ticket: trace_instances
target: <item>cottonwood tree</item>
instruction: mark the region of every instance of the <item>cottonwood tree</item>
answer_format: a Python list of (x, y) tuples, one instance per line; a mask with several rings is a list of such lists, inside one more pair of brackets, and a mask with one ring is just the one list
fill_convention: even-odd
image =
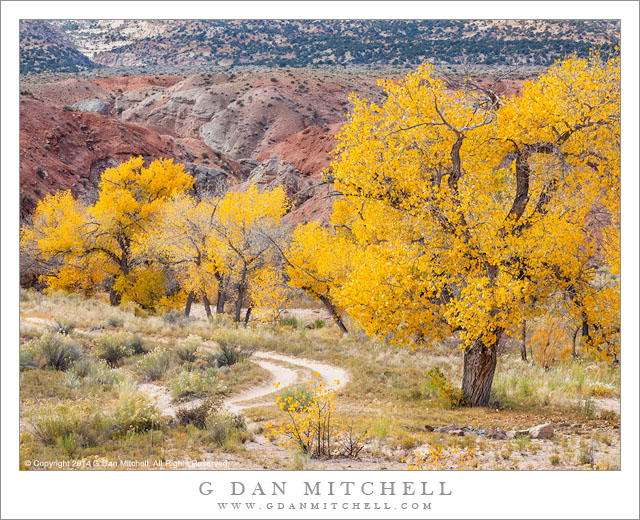
[(185, 315), (189, 316), (192, 303), (197, 295), (201, 298), (208, 317), (213, 317), (209, 297), (217, 292), (217, 313), (223, 312), (225, 293), (225, 276), (223, 267), (217, 259), (217, 252), (221, 247), (216, 234), (216, 210), (220, 200), (216, 198), (205, 198), (198, 201), (192, 196), (183, 193), (165, 202), (157, 217), (156, 223), (141, 239), (141, 249), (147, 257), (155, 259), (173, 269), (182, 287), (187, 291), (188, 295), (185, 305)]
[(334, 288), (333, 298), (370, 334), (393, 337), (394, 341), (428, 344), (457, 332), (464, 354), (463, 393), (472, 406), (488, 405), (500, 338), (506, 333), (514, 335), (522, 321), (544, 312), (542, 303), (551, 301), (568, 316), (583, 323), (586, 343), (591, 352), (611, 360), (619, 348), (619, 210), (620, 70), (617, 56), (605, 61), (595, 54), (586, 59), (571, 58), (555, 65), (534, 82), (524, 83), (521, 96), (500, 98), (484, 89), (470, 87), (452, 91), (427, 64), (400, 82), (382, 81), (388, 99), (381, 106), (353, 97), (354, 110), (338, 138), (337, 158), (332, 164), (335, 188), (343, 195), (334, 205), (333, 225), (353, 241), (350, 277)]
[(181, 164), (174, 164), (171, 159), (158, 159), (145, 168), (143, 157), (137, 157), (103, 172), (96, 203), (86, 208), (76, 201), (68, 191), (46, 196), (36, 208), (32, 224), (22, 229), (21, 247), (24, 252), (39, 258), (50, 270), (44, 274), (54, 286), (71, 288), (78, 285), (93, 286), (100, 280), (111, 279), (110, 300), (113, 305), (119, 304), (123, 295), (145, 293), (146, 302), (158, 295), (158, 284), (162, 280), (140, 253), (141, 239), (156, 222), (159, 212), (166, 200), (192, 187), (193, 179)]
[(317, 222), (311, 222), (307, 224), (298, 226), (294, 232), (290, 244), (282, 253), (284, 260), (285, 269), (290, 285), (300, 288), (315, 299), (323, 303), (339, 328), (344, 333), (348, 332), (343, 319), (335, 303), (336, 294), (347, 280), (351, 271), (351, 259), (355, 248), (350, 236), (346, 236), (342, 233), (336, 233), (334, 227), (324, 228)]
[[(218, 205), (214, 224), (217, 249), (210, 251), (210, 255), (221, 268), (223, 273), (231, 278), (231, 283), (235, 290), (235, 301), (234, 320), (240, 321), (242, 308), (247, 302), (251, 279), (267, 265), (273, 265), (277, 262), (278, 250), (273, 246), (283, 241), (286, 230), (281, 220), (290, 205), (282, 186), (262, 193), (252, 184), (244, 191), (229, 191)], [(251, 311), (249, 306), (245, 319), (247, 322)]]

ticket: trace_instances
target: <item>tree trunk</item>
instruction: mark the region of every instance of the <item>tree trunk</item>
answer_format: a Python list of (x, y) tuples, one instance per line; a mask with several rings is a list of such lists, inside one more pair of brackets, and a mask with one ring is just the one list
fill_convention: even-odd
[(224, 314), (225, 294), (223, 284), (219, 284), (216, 305), (216, 314)]
[(189, 317), (192, 304), (194, 297), (195, 296), (193, 291), (190, 291), (188, 295), (185, 307), (184, 316)]
[(526, 339), (526, 320), (522, 319), (521, 340), (521, 357), (523, 361), (527, 361)]
[(235, 322), (240, 322), (241, 312), (242, 306), (244, 299), (246, 291), (246, 287), (243, 285), (238, 285), (238, 294), (235, 305), (235, 314), (234, 318)]
[(320, 300), (325, 306), (333, 318), (335, 322), (339, 328), (343, 333), (348, 334), (348, 331), (341, 318), (337, 312), (331, 301), (328, 297), (324, 296), (319, 296)]
[(203, 292), (202, 296), (207, 318), (210, 319), (212, 318), (212, 315), (210, 303), (207, 297), (206, 293)]
[(576, 347), (576, 341), (578, 333), (582, 330), (582, 326), (578, 326), (574, 332), (573, 336), (572, 347), (572, 356), (575, 360), (578, 356), (578, 355)]
[(464, 363), (462, 389), (465, 400), (473, 407), (483, 407), (488, 406), (493, 379), (497, 361), (497, 347), (502, 331), (496, 332), (496, 341), (491, 345), (487, 347), (481, 339), (476, 340), (473, 346), (464, 353)]
[(113, 306), (117, 306), (120, 304), (121, 300), (121, 296), (112, 286), (109, 290), (109, 294), (110, 304)]
[(248, 324), (252, 310), (252, 307), (249, 307), (247, 310), (244, 321), (244, 327), (246, 328)]

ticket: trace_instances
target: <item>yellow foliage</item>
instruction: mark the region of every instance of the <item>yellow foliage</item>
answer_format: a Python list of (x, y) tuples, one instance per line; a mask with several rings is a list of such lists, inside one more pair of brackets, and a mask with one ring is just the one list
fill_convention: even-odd
[(535, 360), (546, 369), (551, 367), (556, 362), (562, 360), (567, 360), (571, 354), (571, 347), (567, 341), (567, 334), (560, 319), (549, 318), (544, 320), (537, 328), (531, 339), (531, 346)]
[(21, 239), (21, 252), (37, 259), (47, 270), (50, 286), (70, 290), (93, 291), (98, 284), (107, 277), (115, 277), (115, 290), (146, 308), (154, 308), (154, 299), (162, 296), (159, 290), (161, 284), (157, 275), (142, 267), (141, 247), (145, 235), (156, 223), (160, 211), (168, 198), (178, 195), (193, 186), (193, 179), (180, 164), (174, 164), (172, 159), (153, 161), (147, 169), (141, 156), (104, 171), (99, 187), (98, 200), (86, 209), (72, 197), (71, 192), (60, 192), (46, 197), (36, 207), (32, 225), (24, 227)]
[(276, 322), (282, 313), (288, 307), (288, 296), (289, 290), (282, 278), (282, 272), (269, 264), (255, 273), (251, 279), (250, 297), (252, 302), (253, 315), (257, 321), (264, 322)]
[(451, 470), (449, 469), (464, 470), (473, 469), (475, 452), (473, 448), (463, 448), (456, 446), (445, 448), (428, 445), (423, 450), (416, 450), (413, 454), (412, 459), (406, 461), (409, 470)]
[[(347, 427), (341, 420), (336, 408), (335, 395), (335, 390), (327, 386), (324, 381), (314, 380), (306, 382), (310, 389), (310, 394), (291, 395), (283, 397), (276, 397), (276, 404), (287, 416), (287, 420), (274, 423), (268, 422), (265, 426), (267, 430), (266, 437), (284, 447), (290, 448), (315, 457), (336, 455), (340, 453), (349, 456), (356, 456), (362, 448), (363, 434), (354, 435), (351, 427)], [(273, 385), (278, 388), (279, 383)]]
[(137, 304), (143, 309), (154, 310), (166, 292), (165, 287), (165, 277), (163, 271), (153, 266), (144, 266), (134, 270), (127, 275), (119, 275), (114, 282), (114, 289), (119, 293), (123, 295), (123, 302), (131, 301)]
[(584, 312), (590, 324), (591, 349), (607, 358), (619, 350), (619, 229), (620, 69), (617, 55), (605, 63), (595, 53), (587, 59), (570, 58), (553, 66), (535, 81), (524, 84), (522, 95), (497, 100), (469, 82), (460, 91), (450, 91), (428, 63), (399, 82), (382, 81), (388, 98), (381, 106), (353, 96), (354, 110), (338, 136), (337, 158), (331, 164), (334, 186), (343, 196), (335, 205), (331, 223), (348, 244), (349, 274), (334, 280), (315, 275), (321, 271), (313, 237), (322, 245), (327, 231), (309, 228), (310, 236), (298, 239), (307, 255), (299, 254), (299, 264), (313, 263), (302, 275), (290, 274), (297, 286), (327, 284), (335, 299), (369, 334), (383, 336), (393, 332), (393, 341), (429, 343), (459, 331), (464, 349), (479, 339), (492, 349), (503, 332), (514, 332), (523, 319), (538, 316), (545, 301), (556, 301), (558, 310), (580, 323)]
[(311, 295), (317, 297), (321, 295), (331, 297), (334, 291), (347, 280), (351, 271), (351, 258), (353, 254), (353, 244), (349, 239), (328, 229), (323, 227), (317, 221), (298, 226), (295, 230), (286, 256), (288, 261), (286, 271), (291, 285), (302, 289)]

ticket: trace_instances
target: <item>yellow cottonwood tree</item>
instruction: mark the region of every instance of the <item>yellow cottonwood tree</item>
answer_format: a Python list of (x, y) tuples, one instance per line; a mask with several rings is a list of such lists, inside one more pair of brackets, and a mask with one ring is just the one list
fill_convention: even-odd
[(346, 333), (347, 329), (335, 305), (335, 295), (347, 280), (351, 270), (350, 262), (354, 251), (353, 241), (342, 233), (338, 233), (333, 229), (324, 228), (317, 222), (312, 222), (298, 226), (294, 232), (290, 245), (283, 254), (285, 261), (285, 268), (290, 284), (303, 290), (309, 295), (323, 303), (342, 332)]
[(239, 322), (242, 306), (246, 303), (251, 277), (266, 265), (273, 263), (278, 254), (277, 244), (282, 241), (284, 230), (281, 220), (290, 205), (282, 186), (262, 193), (253, 184), (243, 191), (232, 191), (227, 193), (217, 206), (215, 225), (216, 240), (208, 254), (222, 269), (226, 276), (230, 277), (235, 288), (236, 297), (234, 319)]
[(458, 332), (464, 354), (463, 393), (472, 406), (488, 405), (501, 335), (515, 332), (521, 321), (542, 311), (541, 302), (554, 301), (558, 309), (583, 323), (584, 339), (592, 352), (607, 358), (615, 357), (619, 348), (619, 221), (620, 69), (617, 55), (606, 61), (595, 53), (587, 59), (571, 58), (555, 65), (535, 81), (524, 84), (521, 96), (500, 99), (495, 93), (467, 81), (460, 90), (451, 90), (428, 63), (398, 83), (382, 81), (388, 98), (381, 106), (353, 97), (354, 111), (338, 137), (337, 158), (332, 164), (335, 187), (343, 196), (334, 206), (333, 225), (347, 231), (353, 244), (350, 277), (332, 288), (334, 298), (369, 334), (392, 335), (395, 341), (427, 343)]
[(220, 200), (216, 198), (206, 198), (198, 201), (190, 195), (180, 194), (165, 203), (159, 213), (155, 224), (141, 239), (141, 250), (144, 256), (153, 258), (166, 265), (170, 265), (176, 273), (181, 285), (188, 293), (184, 314), (189, 315), (192, 302), (197, 295), (201, 297), (208, 317), (212, 317), (209, 296), (217, 291), (217, 311), (221, 313), (224, 302), (225, 280), (223, 267), (218, 261), (217, 255), (211, 256), (210, 252), (219, 250), (221, 246), (216, 233), (216, 210)]
[[(104, 276), (115, 278), (110, 290), (111, 304), (118, 304), (123, 292), (138, 285), (129, 279), (133, 269), (142, 264), (142, 259), (137, 254), (143, 237), (154, 223), (161, 208), (167, 199), (192, 187), (193, 179), (181, 164), (174, 164), (172, 159), (154, 161), (146, 168), (142, 157), (137, 157), (104, 172), (99, 185), (98, 201), (85, 209), (67, 192), (50, 195), (40, 202), (35, 212), (32, 225), (24, 228), (21, 240), (21, 247), (52, 267), (52, 276), (74, 278), (82, 277), (81, 272), (93, 273), (98, 264)], [(148, 281), (155, 277), (149, 278), (148, 273), (143, 278)]]

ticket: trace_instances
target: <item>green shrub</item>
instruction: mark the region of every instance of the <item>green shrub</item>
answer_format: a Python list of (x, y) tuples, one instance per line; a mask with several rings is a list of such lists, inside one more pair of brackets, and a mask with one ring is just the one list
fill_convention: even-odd
[(426, 395), (434, 398), (437, 405), (452, 408), (458, 407), (466, 405), (463, 395), (462, 390), (453, 386), (439, 368), (435, 367), (426, 373), (426, 379), (423, 384), (423, 390)]
[(300, 324), (298, 320), (295, 316), (290, 317), (280, 318), (278, 321), (279, 326), (282, 327), (290, 327), (294, 329), (298, 329), (300, 328)]
[(34, 353), (30, 349), (20, 348), (19, 355), (19, 361), (21, 370), (27, 367), (36, 367), (38, 364), (33, 361)]
[(206, 429), (210, 440), (219, 446), (224, 447), (228, 447), (239, 442), (243, 442), (246, 438), (246, 425), (243, 417), (239, 415), (234, 415), (224, 409), (211, 411), (206, 419)]
[(531, 439), (529, 435), (525, 435), (516, 435), (513, 440), (513, 443), (515, 447), (518, 451), (523, 452), (527, 449), (527, 447), (530, 443)]
[(136, 367), (137, 371), (147, 380), (152, 380), (150, 381), (161, 379), (165, 376), (171, 364), (170, 354), (165, 348), (157, 347), (156, 348), (137, 362)]
[(325, 327), (326, 326), (325, 322), (321, 319), (316, 319), (313, 323), (315, 329), (320, 329)]
[(182, 328), (191, 320), (182, 313), (176, 310), (172, 309), (162, 315), (162, 320), (169, 324), (177, 326)]
[(286, 389), (281, 392), (281, 398), (280, 403), (284, 405), (283, 410), (286, 411), (293, 409), (300, 411), (304, 411), (308, 409), (312, 402), (314, 397), (314, 391), (310, 387), (302, 385), (303, 386), (291, 387)]
[(196, 397), (210, 394), (223, 393), (223, 388), (217, 378), (216, 370), (211, 368), (204, 372), (197, 371), (191, 372), (184, 369), (172, 379), (170, 386), (172, 394), (176, 399), (188, 396), (192, 396)]
[(91, 446), (97, 445), (101, 439), (106, 439), (111, 430), (111, 423), (109, 418), (99, 412), (95, 404), (88, 400), (72, 401), (61, 402), (54, 405), (50, 404), (45, 405), (35, 412), (31, 424), (35, 436), (47, 445), (55, 445), (67, 439), (67, 444), (72, 437), (74, 445)]
[(75, 434), (71, 433), (63, 438), (57, 438), (56, 443), (61, 450), (69, 457), (73, 457), (76, 452), (78, 446), (76, 441)]
[(578, 457), (578, 463), (581, 465), (593, 465), (595, 460), (595, 451), (594, 446), (592, 442), (582, 441), (580, 447), (580, 451)]
[(384, 439), (389, 433), (390, 420), (387, 416), (379, 415), (375, 423), (371, 427), (371, 432), (376, 438), (380, 439)]
[(187, 339), (178, 344), (175, 351), (176, 356), (180, 364), (188, 363), (192, 363), (196, 361), (198, 349), (202, 340), (198, 336), (190, 335)]
[(98, 357), (105, 360), (111, 367), (117, 367), (123, 359), (137, 353), (144, 352), (142, 349), (142, 343), (139, 337), (135, 336), (132, 338), (124, 334), (111, 334), (106, 334), (99, 338), (97, 342), (98, 346)]
[(165, 423), (160, 411), (155, 404), (152, 403), (148, 395), (139, 391), (134, 387), (130, 385), (121, 385), (118, 391), (118, 401), (112, 416), (115, 435), (124, 434), (131, 431), (139, 433), (148, 430), (161, 428)]
[(253, 353), (254, 349), (241, 347), (231, 339), (220, 338), (217, 342), (221, 351), (217, 358), (217, 365), (220, 367), (227, 366), (231, 366), (250, 357)]
[(143, 341), (141, 337), (136, 335), (129, 340), (128, 347), (130, 351), (133, 355), (145, 354), (147, 352), (144, 348)]
[(35, 347), (34, 358), (39, 358), (40, 365), (60, 370), (66, 370), (79, 356), (79, 350), (68, 338), (60, 334), (54, 333), (46, 333), (37, 340), (35, 340)]
[(108, 326), (112, 328), (119, 328), (123, 326), (124, 322), (124, 318), (120, 316), (117, 316), (113, 315), (115, 316), (110, 316), (107, 321)]
[(109, 367), (106, 361), (102, 359), (86, 358), (80, 358), (70, 368), (67, 373), (67, 383), (69, 386), (76, 387), (84, 383), (91, 384), (112, 385), (118, 383), (122, 378), (118, 371)]
[(117, 370), (110, 368), (105, 360), (98, 359), (93, 364), (89, 374), (86, 379), (88, 383), (96, 383), (104, 385), (111, 385), (121, 382), (122, 377)]
[(76, 324), (74, 322), (63, 317), (59, 317), (55, 319), (55, 324), (50, 327), (51, 332), (60, 334), (64, 335), (68, 335), (76, 328)]
[(75, 361), (69, 372), (72, 372), (80, 378), (84, 378), (88, 377), (95, 362), (95, 360), (91, 358), (87, 357), (82, 357)]

